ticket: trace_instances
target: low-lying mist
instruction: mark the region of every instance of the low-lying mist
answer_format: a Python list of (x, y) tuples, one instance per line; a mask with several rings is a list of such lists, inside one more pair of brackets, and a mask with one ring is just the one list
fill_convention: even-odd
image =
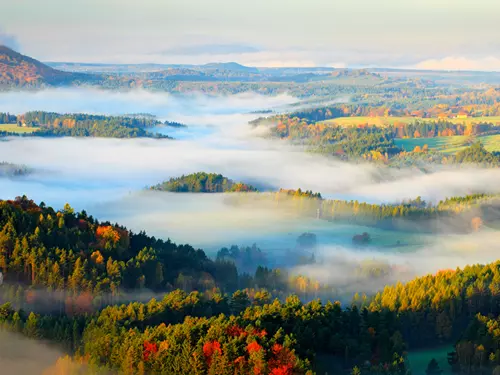
[(218, 125), (224, 116), (228, 116), (228, 121), (231, 121), (231, 115), (271, 109), (281, 110), (290, 104), (294, 103), (298, 100), (288, 95), (281, 95), (272, 97), (249, 93), (226, 96), (208, 95), (197, 93), (175, 95), (161, 92), (154, 92), (138, 89), (127, 91), (117, 91), (88, 88), (71, 89), (67, 88), (57, 88), (30, 92), (22, 91), (11, 91), (0, 93), (0, 112), (7, 112), (19, 114), (29, 111), (38, 110), (61, 113), (85, 113), (111, 115), (122, 115), (138, 113), (147, 113), (155, 115), (161, 120), (178, 121), (189, 125), (212, 124)]
[(356, 293), (365, 293), (369, 295), (381, 290), (385, 285), (408, 281), (416, 277), (435, 273), (442, 270), (461, 268), (474, 264), (485, 264), (498, 260), (497, 244), (500, 239), (500, 233), (496, 231), (487, 230), (477, 233), (446, 235), (440, 234), (427, 237), (427, 244), (405, 251), (405, 248), (386, 250), (367, 248), (362, 249), (342, 246), (319, 246), (316, 253), (316, 263), (298, 266), (292, 269), (292, 273), (303, 275), (326, 285), (334, 286), (338, 298), (349, 298)]
[[(341, 224), (299, 216), (294, 212), (276, 209), (273, 205), (227, 205), (226, 194), (181, 194), (147, 191), (143, 188), (174, 177), (199, 171), (221, 173), (231, 179), (251, 184), (262, 190), (276, 190), (280, 188), (310, 190), (321, 193), (325, 198), (356, 199), (361, 202), (392, 203), (419, 196), (431, 203), (447, 197), (481, 192), (488, 193), (498, 192), (500, 169), (434, 167), (429, 174), (416, 169), (392, 169), (372, 164), (355, 164), (309, 153), (280, 141), (262, 138), (266, 128), (252, 129), (247, 121), (258, 116), (247, 112), (287, 104), (292, 98), (249, 95), (229, 97), (207, 97), (199, 95), (184, 97), (135, 91), (124, 93), (87, 90), (49, 90), (30, 94), (20, 93), (0, 94), (0, 111), (20, 112), (36, 109), (50, 110), (58, 112), (85, 112), (114, 114), (148, 112), (170, 120), (190, 123), (190, 136), (182, 140), (12, 137), (0, 143), (0, 161), (28, 165), (36, 172), (22, 177), (0, 179), (1, 199), (11, 199), (22, 194), (60, 209), (67, 201), (78, 210), (84, 209), (99, 219), (120, 223), (136, 231), (145, 230), (150, 234), (203, 248), (212, 256), (223, 246), (257, 244), (268, 256), (268, 266), (292, 266), (287, 251), (296, 247), (297, 237), (306, 232), (316, 234), (318, 239), (316, 263), (297, 267), (295, 271), (332, 281), (348, 291), (362, 290), (364, 284), (371, 292), (389, 282), (466, 264), (495, 260), (494, 245), (497, 232), (461, 235), (424, 235), (419, 233), (377, 229), (351, 224)], [(373, 261), (384, 263), (392, 270), (376, 279), (360, 277), (356, 270), (361, 265)], [(352, 236), (369, 231), (373, 244), (363, 249), (352, 246)], [(462, 250), (468, 240), (471, 249)]]
[[(243, 137), (222, 136), (218, 133), (204, 138), (179, 141), (147, 139), (44, 138), (10, 138), (0, 145), (0, 160), (18, 164), (24, 164), (37, 170), (34, 175), (4, 183), (2, 189), (3, 196), (24, 191), (33, 192), (36, 200), (46, 200), (45, 196), (53, 188), (57, 189), (59, 200), (46, 202), (61, 205), (67, 197), (76, 200), (79, 187), (86, 192), (94, 189), (96, 198), (100, 199), (109, 191), (115, 199), (115, 188), (121, 193), (135, 190), (158, 183), (169, 178), (200, 171), (221, 173), (230, 178), (270, 189), (288, 188), (318, 191), (325, 196), (373, 202), (395, 202), (419, 196), (429, 201), (438, 201), (447, 197), (478, 192), (496, 192), (500, 179), (500, 169), (464, 168), (449, 167), (436, 169), (431, 174), (412, 169), (390, 169), (370, 164), (353, 164), (307, 153), (279, 142), (265, 139), (254, 138), (248, 133)], [(37, 189), (30, 189), (30, 183), (37, 184)], [(233, 129), (242, 129), (242, 124), (236, 124)], [(39, 189), (39, 185), (45, 185), (45, 189)], [(66, 189), (68, 194), (59, 194)]]
[[(64, 353), (51, 344), (43, 342), (39, 340), (27, 338), (19, 334), (0, 329), (0, 365), (1, 373), (7, 375), (46, 375), (75, 374), (84, 375), (92, 373), (83, 366), (71, 360), (67, 357), (63, 359)], [(105, 375), (103, 372), (98, 375)], [(97, 374), (95, 371), (91, 374)]]

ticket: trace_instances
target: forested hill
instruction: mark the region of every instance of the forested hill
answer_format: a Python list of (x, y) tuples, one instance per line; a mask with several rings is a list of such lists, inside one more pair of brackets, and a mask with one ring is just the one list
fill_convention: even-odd
[(155, 290), (169, 290), (179, 283), (189, 279), (189, 284), (194, 288), (206, 289), (207, 285), (216, 285), (224, 289), (230, 284), (223, 279), (229, 274), (231, 278), (237, 272), (233, 264), (216, 264), (206, 256), (204, 252), (187, 245), (177, 245), (169, 240), (165, 241), (148, 236), (143, 232), (135, 233), (118, 224), (102, 223), (90, 216), (84, 211), (77, 213), (68, 205), (59, 212), (42, 204), (38, 205), (24, 196), (13, 201), (0, 201), (0, 266), (5, 283), (19, 283), (30, 286), (73, 291), (86, 291), (97, 294), (106, 293), (116, 294), (120, 291), (145, 287)]
[(250, 185), (243, 183), (234, 181), (220, 174), (200, 172), (191, 174), (175, 178), (171, 178), (167, 181), (151, 187), (152, 190), (175, 192), (210, 193), (233, 192), (257, 192), (256, 188)]
[(281, 189), (276, 192), (262, 192), (258, 194), (246, 194), (228, 196), (225, 202), (243, 207), (253, 207), (257, 205), (267, 205), (272, 204), (273, 209), (279, 209), (289, 212), (294, 212), (305, 217), (312, 217), (332, 222), (345, 223), (388, 229), (405, 230), (424, 233), (451, 232), (459, 233), (479, 231), (483, 226), (495, 226), (499, 218), (500, 197), (497, 195), (475, 194), (458, 197), (450, 197), (436, 204), (428, 204), (419, 197), (392, 204), (376, 204), (351, 200), (325, 199), (317, 192), (288, 189)]
[[(166, 121), (163, 123), (153, 116), (145, 115), (135, 115), (117, 116), (97, 115), (81, 113), (74, 113), (62, 114), (53, 112), (37, 111), (30, 111), (23, 114), (15, 116), (8, 113), (0, 113), (0, 120), (3, 118), (6, 124), (16, 124), (20, 127), (26, 127), (33, 131), (28, 135), (45, 137), (56, 136), (89, 137), (102, 137), (125, 138), (147, 137), (152, 138), (172, 138), (165, 135), (148, 131), (148, 129), (161, 125), (180, 127), (185, 126), (179, 123)], [(25, 135), (22, 133), (7, 133), (4, 135)]]
[[(27, 314), (14, 308), (8, 303), (0, 306), (0, 322), (4, 328), (37, 339), (50, 340), (74, 355), (76, 360), (67, 357), (58, 361), (49, 374), (67, 373), (62, 369), (79, 368), (78, 374), (95, 374), (96, 368), (111, 369), (122, 375), (157, 373), (161, 374), (284, 375), (312, 375), (314, 369), (318, 373), (407, 375), (408, 369), (405, 356), (408, 348), (423, 348), (445, 343), (450, 345), (449, 361), (457, 373), (491, 375), (499, 364), (497, 354), (499, 339), (498, 329), (500, 264), (496, 262), (485, 266), (476, 265), (459, 270), (444, 271), (416, 279), (405, 285), (401, 284), (387, 287), (372, 299), (355, 297), (352, 306), (344, 308), (338, 303), (322, 303), (317, 300), (304, 304), (294, 295), (283, 301), (272, 301), (268, 291), (262, 290), (250, 295), (249, 291), (238, 291), (230, 296), (213, 291), (185, 293), (179, 290), (165, 295), (163, 299), (110, 306), (93, 315), (84, 314), (88, 297), (79, 298), (78, 309), (59, 314)], [(27, 210), (35, 209), (29, 201), (16, 202)], [(448, 363), (440, 361), (441, 368), (448, 368)], [(455, 352), (451, 349), (456, 341)]]
[(97, 78), (86, 74), (65, 72), (51, 68), (37, 60), (21, 54), (3, 45), (0, 45), (0, 86), (13, 87), (36, 87), (44, 85), (54, 85), (69, 84), (73, 82), (94, 80)]
[[(150, 237), (143, 232), (136, 234), (117, 224), (101, 223), (83, 211), (77, 214), (68, 204), (59, 212), (23, 197), (11, 201), (0, 201), (0, 266), (4, 281), (0, 288), (2, 299), (9, 302), (0, 306), (0, 323), (2, 327), (34, 339), (49, 340), (76, 357), (62, 359), (47, 374), (66, 373), (74, 365), (79, 374), (94, 374), (97, 367), (125, 375), (157, 373), (179, 374), (301, 375), (317, 373), (406, 375), (408, 370), (405, 354), (408, 348), (423, 348), (445, 343), (450, 345), (449, 362), (456, 371), (469, 374), (491, 375), (500, 363), (498, 357), (500, 301), (500, 263), (470, 266), (463, 269), (443, 271), (402, 284), (387, 287), (372, 298), (355, 295), (351, 307), (343, 307), (338, 303), (314, 301), (305, 304), (295, 296), (273, 301), (270, 292), (262, 289), (238, 289), (238, 275), (233, 263), (209, 260), (203, 251)], [(98, 312), (91, 312), (97, 296), (118, 294), (120, 289), (136, 290), (144, 287), (159, 291), (176, 288), (204, 290), (188, 294), (180, 290), (173, 291), (159, 300), (153, 299), (146, 303), (112, 304)], [(21, 300), (31, 308), (39, 295), (44, 300), (52, 294), (59, 296), (51, 310), (27, 313), (14, 307)], [(276, 287), (280, 274), (261, 268), (259, 278)], [(455, 352), (450, 349), (456, 341)]]

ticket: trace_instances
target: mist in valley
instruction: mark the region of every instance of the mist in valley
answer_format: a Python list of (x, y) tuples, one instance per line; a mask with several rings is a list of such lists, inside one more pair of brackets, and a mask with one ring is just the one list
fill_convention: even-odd
[[(14, 93), (0, 94), (0, 110), (17, 113), (35, 109), (59, 112), (83, 112), (108, 114), (151, 113), (160, 119), (185, 123), (189, 128), (157, 130), (175, 136), (175, 132), (180, 135), (175, 141), (142, 138), (128, 139), (11, 137), (0, 143), (0, 161), (26, 165), (35, 170), (32, 175), (0, 179), (0, 191), (4, 200), (24, 194), (38, 202), (42, 201), (59, 209), (67, 202), (80, 211), (84, 209), (96, 218), (122, 224), (137, 232), (143, 230), (152, 235), (201, 248), (214, 258), (221, 247), (257, 245), (266, 256), (266, 266), (289, 268), (291, 272), (308, 276), (326, 284), (335, 285), (346, 295), (355, 291), (373, 292), (388, 283), (408, 280), (415, 276), (473, 263), (495, 261), (494, 244), (498, 239), (496, 230), (461, 235), (445, 233), (429, 234), (366, 227), (354, 224), (341, 224), (298, 215), (294, 210), (278, 209), (274, 204), (230, 205), (225, 194), (184, 194), (150, 191), (146, 188), (173, 177), (200, 171), (220, 173), (234, 180), (252, 184), (263, 191), (275, 191), (281, 188), (311, 190), (331, 199), (355, 199), (361, 202), (394, 203), (419, 196), (433, 204), (447, 197), (478, 192), (496, 192), (500, 179), (500, 169), (429, 167), (430, 173), (415, 169), (391, 169), (370, 164), (356, 164), (307, 153), (302, 149), (264, 136), (269, 129), (249, 127), (248, 121), (260, 116), (249, 112), (286, 106), (296, 100), (286, 95), (272, 98), (249, 94), (223, 97), (197, 95), (181, 96), (135, 91), (123, 93), (94, 90), (49, 90), (29, 94)], [(297, 252), (297, 238), (304, 233), (314, 233), (317, 239), (316, 247), (304, 253)], [(353, 245), (351, 237), (364, 232), (371, 234), (372, 244), (362, 248)], [(362, 273), (363, 266), (376, 263), (382, 271), (375, 275)], [(313, 255), (314, 263), (303, 262)]]
[(57, 347), (51, 343), (42, 341), (34, 337), (29, 339), (23, 335), (5, 330), (0, 328), (0, 367), (2, 374), (11, 375), (49, 375), (72, 374), (88, 375), (92, 374), (99, 375), (112, 375), (112, 372), (104, 371), (89, 370), (88, 367), (72, 359)]

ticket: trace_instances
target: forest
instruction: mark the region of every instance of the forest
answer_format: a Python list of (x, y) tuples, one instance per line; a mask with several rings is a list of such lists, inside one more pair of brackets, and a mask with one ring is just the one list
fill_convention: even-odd
[[(4, 124), (16, 124), (20, 127), (25, 127), (36, 128), (37, 132), (29, 133), (30, 136), (49, 137), (61, 137), (65, 136), (70, 137), (95, 137), (118, 138), (135, 138), (139, 137), (162, 138), (172, 138), (165, 135), (148, 131), (148, 128), (159, 126), (184, 127), (181, 123), (168, 121), (162, 122), (153, 117), (146, 115), (138, 116), (134, 115), (122, 116), (111, 116), (84, 114), (61, 114), (52, 112), (36, 111), (31, 111), (20, 115), (14, 116), (7, 113), (0, 113), (0, 119), (4, 118)], [(15, 136), (20, 134), (13, 132), (6, 132), (5, 135)]]
[(220, 174), (199, 172), (175, 178), (171, 178), (167, 181), (161, 183), (151, 187), (150, 190), (173, 192), (184, 193), (188, 192), (195, 193), (210, 193), (233, 192), (257, 192), (256, 188), (250, 185), (240, 182), (236, 182)]
[[(449, 351), (449, 365), (459, 373), (481, 374), (499, 371), (498, 327), (500, 264), (476, 265), (417, 278), (408, 283), (389, 286), (372, 297), (355, 295), (349, 305), (315, 300), (305, 303), (288, 291), (277, 299), (263, 280), (275, 276), (275, 288), (284, 283), (279, 270), (259, 269), (246, 288), (241, 283), (237, 269), (222, 251), (216, 261), (212, 261), (200, 250), (147, 236), (144, 232), (134, 233), (122, 226), (98, 221), (84, 211), (76, 213), (68, 204), (59, 212), (21, 196), (13, 201), (0, 201), (0, 247), (2, 251), (0, 261), (3, 278), (0, 319), (3, 329), (32, 338), (53, 341), (67, 353), (46, 373), (94, 374), (104, 370), (115, 370), (125, 374), (155, 373), (286, 374), (313, 374), (316, 368), (327, 365), (331, 371), (359, 373), (407, 374), (406, 353), (408, 349), (455, 341), (455, 351)], [(165, 292), (160, 299), (155, 298), (142, 302), (126, 302), (128, 293), (145, 288)], [(449, 199), (440, 206), (472, 202), (485, 196)], [(418, 200), (413, 205), (425, 205)]]
[[(415, 121), (405, 124), (401, 123), (385, 127), (359, 125), (353, 126), (330, 125), (323, 123), (309, 123), (305, 120), (287, 115), (282, 115), (273, 117), (257, 119), (250, 122), (251, 127), (261, 125), (270, 127), (270, 136), (307, 146), (310, 152), (334, 156), (342, 160), (375, 162), (395, 166), (408, 166), (422, 164), (472, 164), (486, 166), (497, 166), (500, 161), (499, 157), (500, 151), (489, 152), (482, 144), (480, 136), (485, 136), (498, 133), (498, 127), (491, 123), (484, 123), (463, 125), (445, 121)], [(436, 151), (424, 143), (422, 147), (418, 145), (411, 151), (405, 151), (395, 142), (399, 139), (421, 139), (423, 133), (429, 143), (436, 137), (443, 138), (457, 135), (470, 136), (462, 148), (454, 153), (445, 153)]]
[(499, 218), (496, 212), (499, 202), (497, 194), (473, 194), (465, 196), (447, 198), (435, 204), (426, 202), (419, 197), (392, 204), (381, 204), (362, 202), (355, 200), (323, 199), (320, 194), (307, 191), (288, 189), (281, 189), (276, 192), (263, 192), (258, 194), (234, 196), (225, 198), (228, 204), (245, 207), (249, 207), (256, 204), (271, 204), (277, 209), (295, 213), (299, 215), (328, 221), (334, 223), (348, 223), (377, 228), (407, 230), (427, 232), (438, 232), (445, 229), (449, 232), (470, 232), (477, 231), (481, 225), (495, 223)]
[[(500, 75), (493, 73), (370, 68), (362, 69), (323, 67), (253, 67), (233, 62), (197, 64), (112, 64), (64, 62), (42, 63), (0, 45), (0, 342), (15, 349), (0, 354), (0, 369), (9, 353), (24, 354), (32, 343), (43, 353), (52, 349), (60, 358), (38, 369), (42, 375), (154, 375), (158, 374), (263, 375), (450, 375), (500, 375), (500, 262), (495, 251), (500, 227), (498, 184), (500, 180)], [(422, 370), (413, 358), (422, 352), (430, 353)], [(161, 50), (155, 58), (167, 58)], [(14, 348), (19, 339), (22, 349)]]

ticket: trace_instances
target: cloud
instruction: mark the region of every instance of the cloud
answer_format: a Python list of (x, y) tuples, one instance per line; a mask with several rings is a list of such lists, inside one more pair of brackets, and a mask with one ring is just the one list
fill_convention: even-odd
[(348, 244), (353, 234), (364, 231), (355, 226), (342, 228), (324, 221), (304, 220), (272, 207), (249, 206), (236, 207), (225, 204), (224, 194), (174, 194), (151, 192), (137, 192), (145, 187), (176, 176), (201, 171), (221, 173), (235, 180), (275, 189), (283, 188), (299, 188), (322, 192), (327, 197), (374, 202), (393, 202), (420, 195), (425, 199), (439, 200), (452, 195), (461, 195), (471, 192), (496, 191), (500, 181), (500, 170), (440, 170), (431, 175), (409, 170), (390, 170), (362, 164), (355, 165), (306, 154), (299, 150), (278, 143), (249, 138), (243, 132), (249, 125), (233, 125), (233, 132), (218, 131), (213, 135), (181, 141), (142, 139), (121, 140), (115, 139), (62, 139), (12, 138), (0, 147), (0, 159), (33, 167), (40, 172), (33, 175), (18, 179), (3, 179), (0, 188), (1, 197), (5, 199), (25, 194), (37, 201), (43, 201), (60, 209), (66, 201), (78, 209), (84, 209), (100, 219), (119, 222), (136, 230), (145, 230), (156, 236), (212, 249), (233, 244), (262, 244), (267, 249), (293, 247), (297, 236), (306, 231), (318, 232), (331, 243)]
[(440, 270), (461, 268), (473, 264), (486, 264), (498, 260), (496, 245), (500, 239), (500, 232), (487, 229), (478, 233), (445, 235), (436, 234), (427, 238), (428, 243), (418, 248), (407, 251), (370, 248), (363, 249), (334, 245), (320, 247), (316, 254), (317, 263), (293, 268), (290, 272), (296, 275), (303, 275), (327, 285), (332, 286), (336, 297), (350, 301), (350, 297), (356, 292), (370, 294), (375, 293), (387, 285), (393, 284), (398, 281), (405, 282), (417, 277), (429, 274), (434, 274)]
[(259, 51), (259, 48), (251, 45), (238, 44), (234, 43), (235, 44), (208, 44), (188, 45), (184, 45), (168, 48), (161, 52), (161, 54), (180, 55), (187, 56), (194, 55), (192, 56), (201, 55), (227, 55), (231, 54), (254, 53)]
[(411, 68), (429, 70), (446, 70), (469, 71), (500, 71), (500, 58), (492, 56), (481, 58), (471, 58), (454, 56), (451, 56), (440, 59), (432, 59), (426, 60), (411, 66)]
[[(282, 141), (261, 138), (266, 128), (253, 129), (247, 121), (259, 115), (245, 114), (252, 110), (286, 105), (292, 99), (288, 97), (269, 98), (250, 94), (228, 97), (208, 97), (201, 95), (176, 96), (138, 91), (122, 93), (93, 90), (49, 90), (34, 94), (20, 93), (0, 94), (0, 111), (17, 111), (36, 108), (60, 112), (89, 111), (96, 113), (150, 112), (163, 118), (190, 123), (180, 140), (77, 138), (8, 138), (0, 148), (0, 160), (30, 166), (38, 172), (22, 178), (2, 179), (0, 186), (0, 198), (5, 199), (24, 194), (37, 201), (43, 201), (60, 209), (66, 201), (79, 210), (84, 209), (99, 219), (122, 223), (136, 230), (145, 230), (156, 236), (193, 244), (213, 251), (222, 246), (257, 243), (266, 249), (284, 249), (294, 247), (297, 236), (306, 231), (318, 233), (323, 245), (349, 246), (353, 234), (364, 231), (360, 226), (341, 226), (320, 220), (306, 220), (268, 206), (235, 207), (227, 204), (223, 195), (172, 194), (140, 191), (145, 187), (184, 174), (202, 171), (220, 173), (235, 180), (250, 183), (262, 188), (298, 188), (321, 192), (325, 197), (373, 202), (397, 202), (418, 196), (426, 200), (437, 201), (446, 197), (477, 192), (498, 192), (500, 170), (494, 169), (444, 167), (431, 169), (432, 173), (427, 174), (415, 169), (392, 169), (371, 164), (353, 164), (305, 152)], [(167, 135), (172, 130), (165, 128)]]
[[(435, 201), (451, 195), (460, 195), (479, 191), (494, 192), (500, 181), (500, 170), (494, 169), (442, 167), (434, 169), (430, 175), (414, 169), (390, 169), (368, 164), (350, 164), (333, 159), (307, 153), (284, 142), (253, 137), (254, 131), (247, 122), (258, 115), (247, 114), (253, 110), (285, 106), (295, 100), (286, 96), (271, 98), (251, 94), (218, 97), (198, 95), (178, 96), (140, 91), (121, 93), (96, 90), (49, 90), (35, 93), (0, 93), (0, 111), (20, 113), (32, 109), (37, 109), (60, 112), (123, 113), (149, 112), (165, 119), (184, 122), (190, 125), (186, 139), (177, 141), (162, 141), (150, 139), (72, 139), (11, 138), (0, 147), (0, 160), (29, 165), (45, 172), (18, 183), (40, 196), (44, 189), (38, 189), (41, 183), (59, 190), (67, 186), (78, 191), (78, 186), (89, 186), (93, 189), (101, 189), (105, 192), (113, 189), (134, 190), (179, 174), (202, 171), (223, 173), (231, 178), (252, 181), (276, 188), (300, 188), (318, 191), (327, 196), (346, 197), (378, 202), (400, 200), (418, 196)], [(28, 184), (37, 184), (37, 188), (30, 189)], [(260, 136), (266, 129), (256, 129)], [(5, 192), (9, 185), (3, 185), (1, 191)]]
[(20, 334), (11, 332), (4, 330), (0, 330), (0, 367), (2, 370), (2, 374), (11, 375), (49, 375), (72, 374), (112, 375), (114, 372), (97, 370), (93, 367), (91, 368), (77, 361), (73, 361), (70, 357), (60, 350), (54, 345), (44, 341), (32, 339), (25, 337)]
[(12, 375), (36, 375), (40, 374), (47, 368), (54, 364), (59, 357), (64, 353), (44, 343), (29, 339), (18, 334), (0, 330), (0, 366), (2, 373)]
[[(46, 60), (84, 61), (91, 62), (113, 61), (117, 63), (138, 62), (151, 62), (150, 51), (164, 51), (179, 45), (222, 44), (241, 44), (247, 46), (258, 46), (266, 51), (279, 48), (292, 52), (298, 48), (307, 48), (311, 50), (308, 56), (294, 59), (260, 59), (255, 61), (312, 61), (317, 65), (338, 61), (356, 64), (386, 66), (400, 56), (407, 56), (414, 61), (421, 56), (471, 56), (488, 53), (498, 38), (497, 16), (500, 6), (496, 0), (476, 0), (473, 8), (468, 0), (417, 1), (373, 0), (334, 1), (312, 0), (308, 2), (277, 0), (271, 2), (262, 0), (247, 2), (224, 0), (189, 0), (189, 7), (183, 1), (131, 0), (114, 1), (73, 0), (71, 9), (66, 8), (64, 0), (25, 0), (21, 1), (4, 1), (2, 25), (21, 39), (25, 51)], [(26, 22), (25, 9), (32, 9), (38, 16)], [(168, 56), (158, 54), (159, 62), (166, 62)], [(210, 62), (200, 57), (192, 63)], [(427, 20), (425, 27), (421, 27), (421, 19)], [(246, 62), (230, 58), (223, 61)], [(88, 9), (100, 9), (89, 13)], [(325, 62), (324, 55), (329, 55)]]
[(148, 113), (156, 115), (162, 120), (179, 121), (192, 125), (205, 125), (215, 123), (209, 119), (216, 119), (218, 123), (226, 116), (236, 116), (256, 110), (280, 108), (297, 101), (293, 97), (286, 95), (271, 97), (247, 93), (230, 96), (209, 96), (198, 93), (192, 93), (181, 96), (164, 93), (155, 93), (144, 90), (134, 90), (122, 92), (93, 89), (70, 89), (63, 88), (31, 92), (16, 92), (12, 91), (0, 93), (0, 111), (19, 114), (33, 110), (41, 110), (62, 113), (88, 113), (97, 114), (120, 115), (131, 113)]
[(500, 182), (500, 172), (495, 169), (491, 169), (469, 166), (471, 167), (460, 167), (432, 168), (432, 173), (422, 173), (412, 170), (402, 170), (397, 178), (389, 179), (381, 183), (374, 183), (361, 186), (357, 186), (349, 190), (349, 193), (369, 199), (374, 199), (380, 201), (389, 201), (396, 202), (401, 201), (407, 197), (414, 197), (421, 196), (430, 201), (435, 202), (451, 196), (458, 196), (475, 193), (495, 193), (499, 191), (497, 183)]

